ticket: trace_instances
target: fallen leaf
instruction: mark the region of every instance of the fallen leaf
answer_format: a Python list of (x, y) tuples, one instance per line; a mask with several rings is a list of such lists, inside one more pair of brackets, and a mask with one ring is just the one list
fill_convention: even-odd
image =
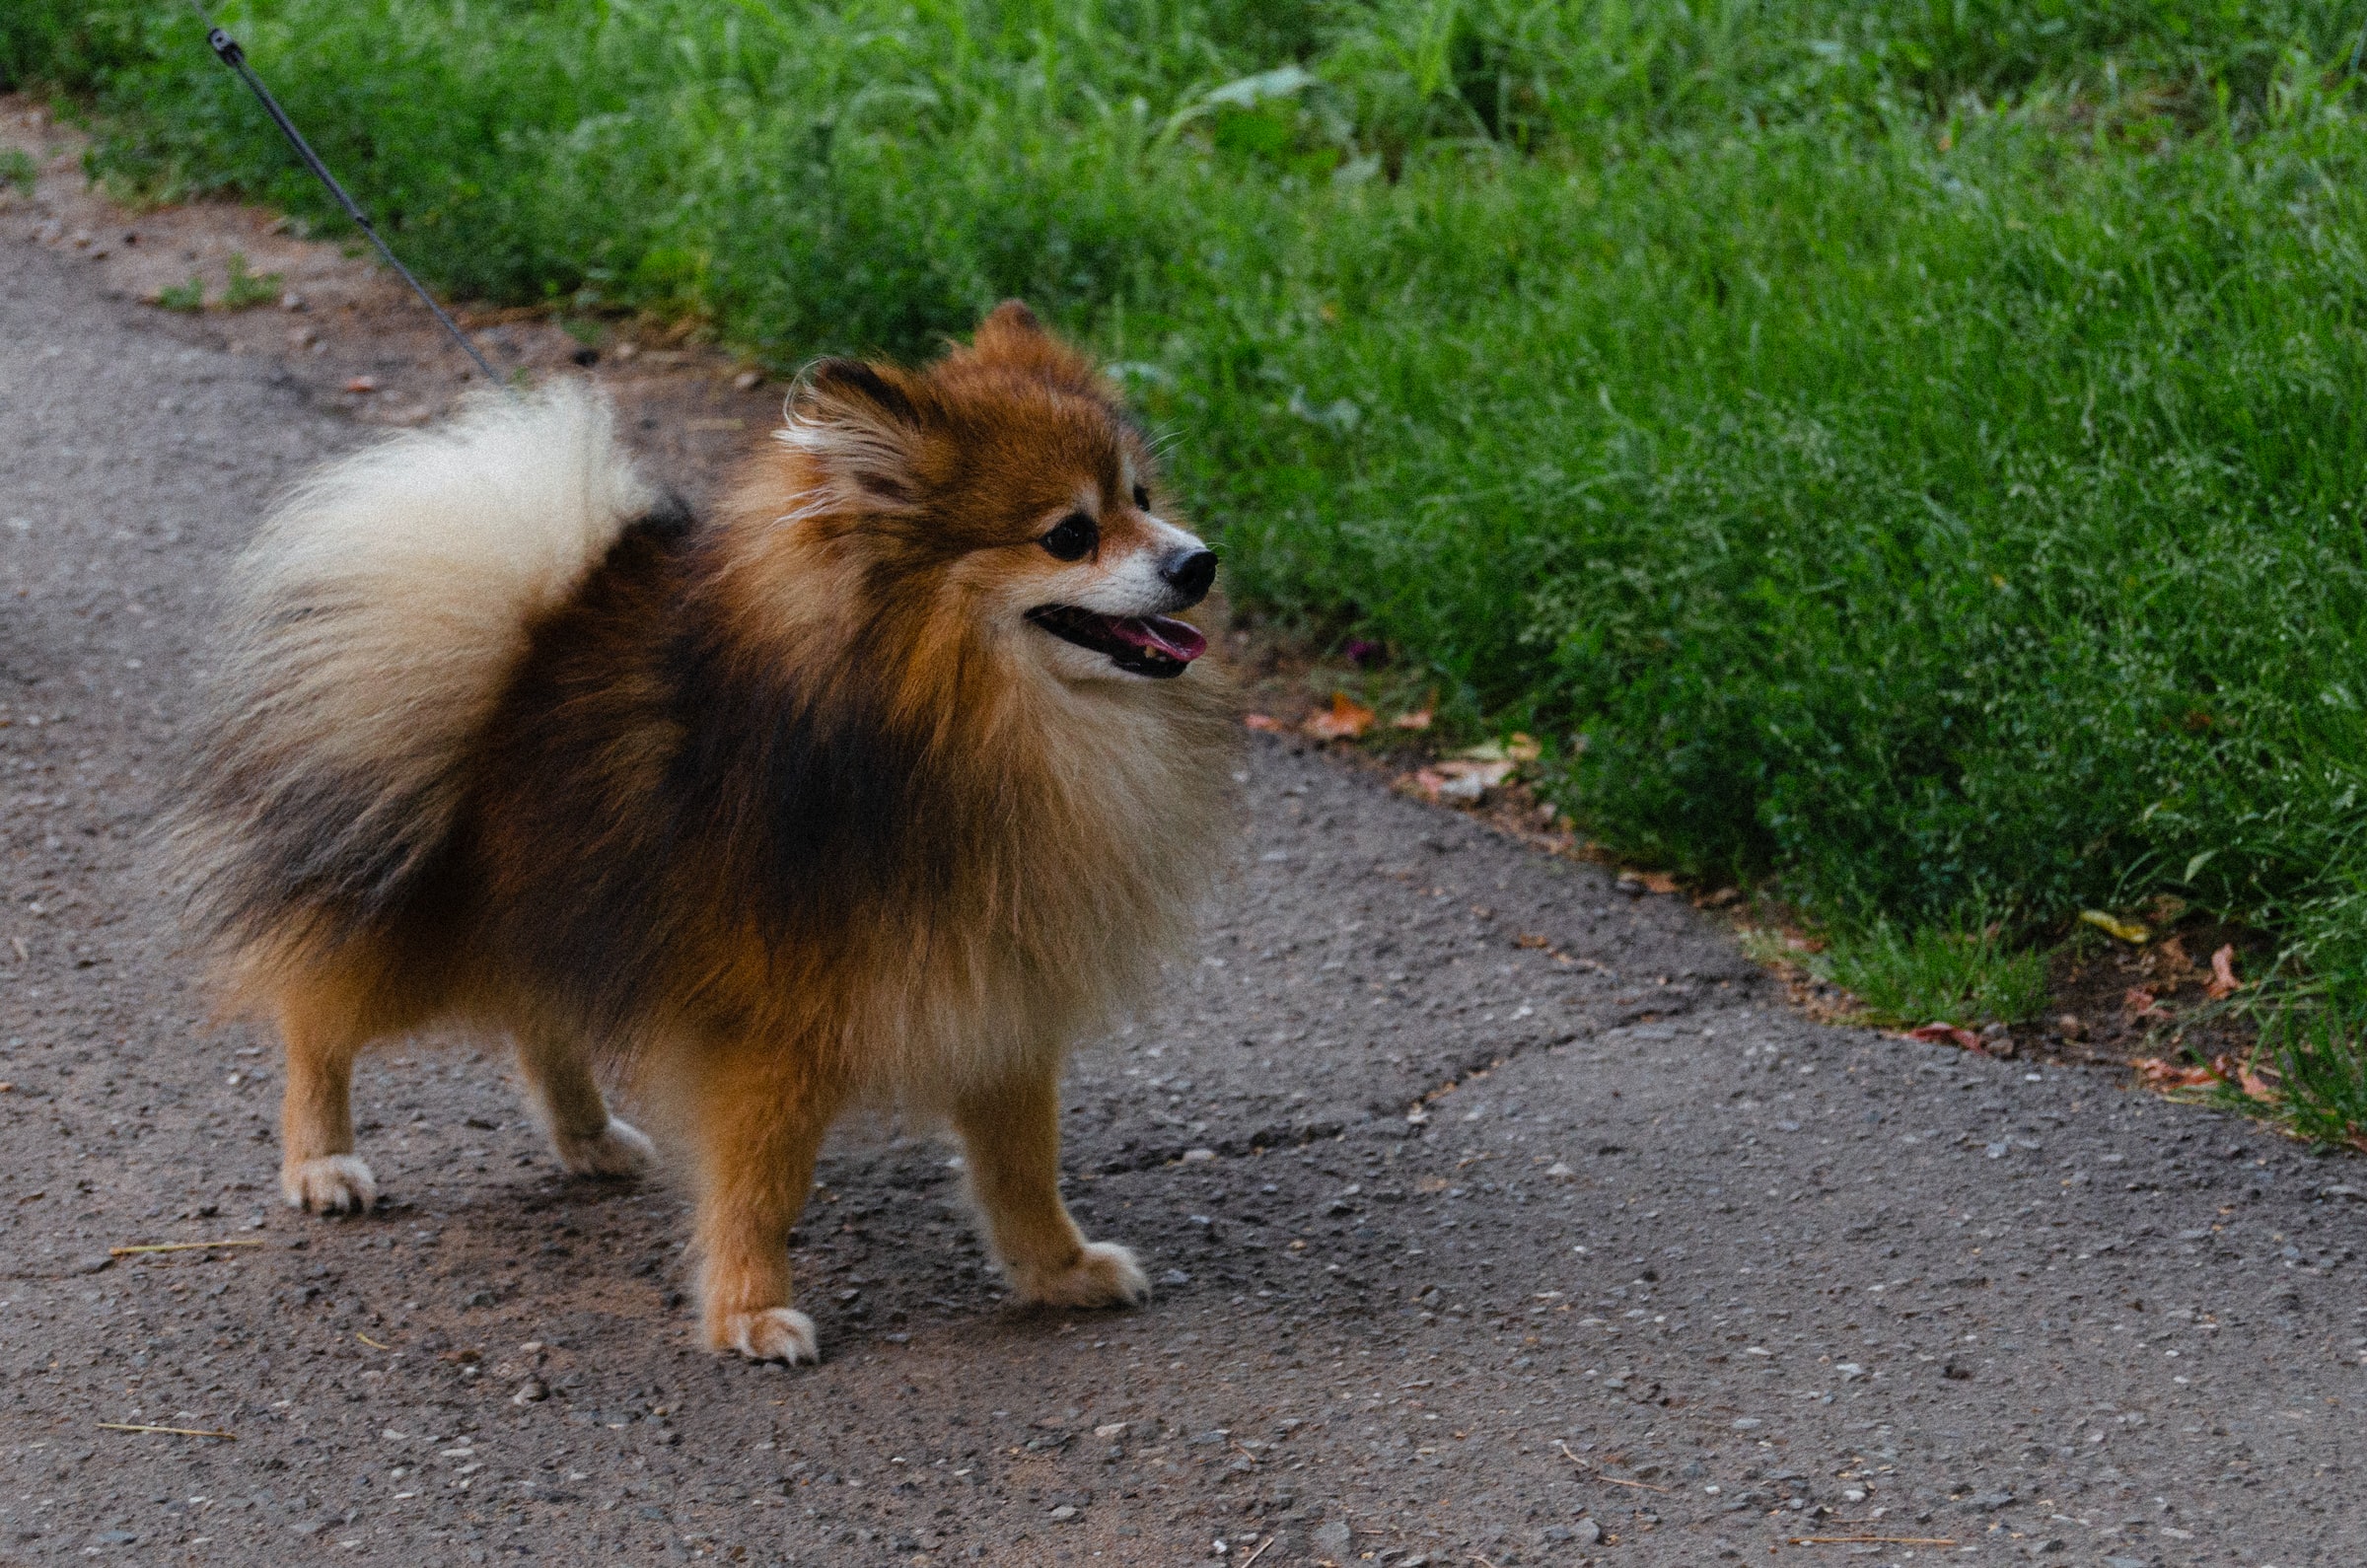
[(2155, 994), (2144, 986), (2133, 986), (2126, 989), (2121, 1000), (2122, 1010), (2132, 1021), (2172, 1017), (2169, 1010), (2161, 1007)]
[(2160, 1058), (2142, 1058), (2133, 1063), (2147, 1085), (2156, 1088), (2203, 1088), (2220, 1081), (2219, 1076), (2212, 1068), (2205, 1066), (2179, 1066)]
[(372, 376), (354, 376), (345, 383), (344, 391), (353, 393), (370, 393), (378, 391), (378, 384)]
[(2277, 1088), (2268, 1076), (2255, 1070), (2249, 1062), (2239, 1064), (2226, 1054), (2213, 1058), (2211, 1069), (2221, 1081), (2231, 1083), (2250, 1099), (2271, 1104), (2280, 1098)]
[(1399, 714), (1392, 720), (1393, 727), (1404, 731), (1425, 731), (1431, 727), (1434, 719), (1434, 709), (1428, 705), (1419, 709)]
[(1283, 722), (1269, 715), (1256, 712), (1252, 712), (1245, 715), (1243, 721), (1246, 727), (1253, 731), (1270, 733), (1280, 733), (1288, 728)]
[(1447, 776), (1431, 768), (1424, 767), (1407, 776), (1403, 783), (1424, 800), (1434, 803), (1440, 802), (1443, 793), (1450, 781)]
[(1536, 761), (1542, 754), (1542, 745), (1525, 733), (1515, 732), (1506, 738), (1503, 748), (1505, 755), (1515, 762)]
[(1361, 739), (1379, 717), (1374, 710), (1357, 703), (1344, 692), (1335, 691), (1329, 707), (1311, 714), (1302, 726), (1305, 734), (1322, 741)]
[(2231, 944), (2221, 946), (2211, 955), (2210, 963), (2212, 977), (2206, 986), (2206, 993), (2212, 1000), (2222, 1000), (2243, 987), (2245, 983), (2236, 976), (2234, 969), (2235, 950)]
[(1679, 891), (1679, 883), (1675, 876), (1665, 872), (1648, 871), (1627, 874), (1648, 891), (1657, 894), (1672, 894)]
[(1702, 907), (1715, 908), (1723, 907), (1735, 901), (1742, 896), (1740, 890), (1731, 886), (1717, 890), (1699, 901)]
[(1905, 1038), (1930, 1043), (1951, 1043), (1968, 1050), (1979, 1050), (1982, 1043), (1976, 1032), (1945, 1022), (1934, 1022), (1906, 1031)]
[(2150, 934), (2145, 926), (2120, 919), (2102, 910), (2084, 910), (2078, 917), (2080, 921), (2095, 926), (2121, 941), (2133, 945), (2141, 945), (2148, 940)]
[(2190, 957), (2185, 950), (2182, 937), (2174, 935), (2159, 942), (2155, 950), (2164, 974), (2174, 981), (2191, 972), (2195, 966)]
[(1549, 947), (1550, 939), (1542, 934), (1531, 933), (1522, 933), (1515, 937), (1514, 945), (1518, 948), (1528, 950), (1543, 949)]

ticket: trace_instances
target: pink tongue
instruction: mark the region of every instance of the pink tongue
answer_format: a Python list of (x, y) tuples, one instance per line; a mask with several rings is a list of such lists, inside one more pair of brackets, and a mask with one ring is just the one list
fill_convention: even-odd
[(1129, 644), (1158, 652), (1182, 662), (1189, 663), (1205, 652), (1206, 640), (1197, 629), (1177, 619), (1161, 616), (1136, 618), (1111, 618), (1108, 623), (1114, 634)]

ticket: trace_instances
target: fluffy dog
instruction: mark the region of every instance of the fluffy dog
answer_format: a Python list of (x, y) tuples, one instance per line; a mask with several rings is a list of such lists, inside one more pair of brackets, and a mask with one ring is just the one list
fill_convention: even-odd
[(444, 430), (400, 437), (326, 467), (282, 504), (237, 568), (238, 606), (214, 712), (172, 836), (232, 1009), (275, 1021), (286, 1047), (283, 1187), (290, 1204), (325, 1212), (369, 1207), (375, 1179), (354, 1149), (348, 1086), (358, 1052), (434, 1024), (506, 1033), (560, 1159), (576, 1173), (629, 1173), (652, 1145), (607, 1109), (595, 1069), (619, 1063), (681, 1145), (694, 1191), (704, 1335), (712, 1348), (790, 1362), (816, 1356), (813, 1322), (793, 1308), (787, 1249), (825, 1131), (850, 1104), (888, 1102), (949, 1120), (962, 1139), (987, 1237), (1022, 1301), (1081, 1307), (1139, 1302), (1147, 1280), (1125, 1247), (1085, 1241), (1058, 1195), (1058, 1076), (1067, 1044), (1136, 1000), (1187, 924), (1217, 859), (1235, 726), (1195, 629), (1170, 617), (1209, 592), (1217, 558), (1164, 514), (1150, 449), (1106, 381), (1014, 302), (925, 372), (829, 359), (802, 379), (781, 428), (713, 518), (697, 522), (636, 478), (596, 396), (570, 387), (477, 406)]

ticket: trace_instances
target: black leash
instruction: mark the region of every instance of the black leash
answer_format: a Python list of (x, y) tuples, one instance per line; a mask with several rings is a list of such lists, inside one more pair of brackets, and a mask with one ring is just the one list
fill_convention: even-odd
[(501, 386), (501, 379), (463, 330), (396, 256), (360, 208), (323, 164), (248, 63), (240, 42), (208, 18), (201, 0), (189, 0), (207, 29), (207, 40), (214, 53), (247, 84), (308, 170), (324, 185), (352, 222), (363, 232), (386, 261), (419, 297), (488, 381)]

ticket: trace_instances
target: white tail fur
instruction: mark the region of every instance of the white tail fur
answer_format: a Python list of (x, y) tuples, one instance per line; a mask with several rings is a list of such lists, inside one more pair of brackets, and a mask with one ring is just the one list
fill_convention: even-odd
[(525, 398), (482, 397), (442, 428), (399, 435), (328, 464), (303, 482), (270, 516), (235, 569), (232, 639), (215, 686), (215, 710), (175, 833), (183, 875), (215, 932), (241, 940), (327, 935), (385, 906), (448, 834), (461, 792), (458, 764), (504, 690), (536, 617), (563, 603), (628, 525), (657, 502), (617, 445), (607, 399), (579, 384), (560, 383)]

